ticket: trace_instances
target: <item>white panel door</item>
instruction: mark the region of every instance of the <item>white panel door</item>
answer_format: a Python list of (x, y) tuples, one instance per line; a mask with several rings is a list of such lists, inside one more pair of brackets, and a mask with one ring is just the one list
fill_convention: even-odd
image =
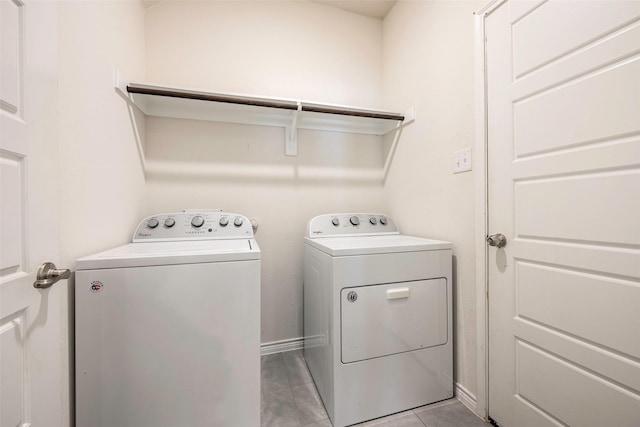
[(62, 365), (68, 361), (62, 339), (61, 303), (66, 296), (66, 282), (59, 283), (48, 289), (39, 290), (34, 288), (35, 273), (41, 263), (48, 261), (58, 262), (57, 149), (57, 83), (56, 79), (57, 31), (55, 2), (23, 0), (0, 0), (0, 227), (0, 427), (58, 427), (69, 421), (68, 412), (69, 399), (67, 378), (62, 377)]
[(580, 426), (640, 426), (640, 225), (640, 1), (505, 1), (486, 17), (486, 49), (488, 117), (488, 234), (505, 234), (507, 246), (488, 248), (489, 306), (489, 416), (505, 427)]

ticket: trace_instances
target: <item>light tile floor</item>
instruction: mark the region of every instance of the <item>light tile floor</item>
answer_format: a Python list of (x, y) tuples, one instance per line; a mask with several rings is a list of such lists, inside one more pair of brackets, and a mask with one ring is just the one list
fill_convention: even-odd
[[(301, 350), (287, 352), (261, 357), (262, 380), (261, 393), (261, 407), (262, 427), (332, 427), (305, 363)], [(360, 424), (357, 426), (364, 427), (490, 427), (456, 399), (451, 399), (446, 401), (418, 408)]]

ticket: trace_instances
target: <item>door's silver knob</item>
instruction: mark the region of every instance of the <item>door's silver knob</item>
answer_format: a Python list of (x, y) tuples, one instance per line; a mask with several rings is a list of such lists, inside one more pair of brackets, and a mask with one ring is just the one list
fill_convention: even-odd
[(498, 233), (487, 237), (486, 242), (491, 246), (495, 246), (499, 248), (506, 246), (507, 242), (507, 241), (506, 237), (502, 234)]
[(68, 279), (71, 273), (69, 269), (57, 269), (54, 263), (48, 262), (44, 262), (39, 268), (37, 274), (36, 280), (33, 285), (36, 288), (43, 289), (48, 288), (58, 281), (62, 279)]

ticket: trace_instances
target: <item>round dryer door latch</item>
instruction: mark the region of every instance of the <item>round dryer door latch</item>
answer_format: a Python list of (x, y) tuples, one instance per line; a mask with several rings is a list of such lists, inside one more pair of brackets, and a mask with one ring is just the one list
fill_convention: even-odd
[(347, 295), (347, 300), (350, 302), (354, 302), (357, 300), (358, 296), (356, 292), (354, 291), (349, 291)]

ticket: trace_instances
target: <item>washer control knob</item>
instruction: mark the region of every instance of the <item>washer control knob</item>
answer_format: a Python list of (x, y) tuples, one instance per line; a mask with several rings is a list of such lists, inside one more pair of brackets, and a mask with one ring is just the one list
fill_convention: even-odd
[(380, 217), (379, 221), (381, 225), (386, 226), (387, 224), (387, 218), (385, 217)]
[(339, 227), (340, 222), (338, 218), (333, 218), (331, 222), (332, 222), (333, 225), (337, 227), (338, 225)]
[(374, 217), (370, 217), (369, 222), (371, 223), (369, 224), (376, 225), (377, 223), (377, 219)]
[(198, 228), (202, 226), (203, 225), (205, 221), (204, 220), (201, 216), (194, 216), (191, 221), (191, 225), (194, 227)]
[(360, 221), (358, 217), (356, 216), (351, 216), (350, 219), (350, 223), (354, 226), (356, 226), (360, 224)]
[(239, 217), (236, 217), (234, 220), (234, 224), (236, 227), (240, 227), (243, 223), (243, 218)]
[(171, 218), (166, 218), (164, 222), (164, 227), (169, 228), (173, 227), (175, 224), (175, 219)]
[(152, 219), (148, 220), (147, 225), (148, 228), (152, 229), (156, 228), (159, 224), (158, 220), (154, 218), (150, 218)]
[(227, 217), (221, 217), (219, 221), (219, 225), (222, 227), (226, 227), (228, 225), (228, 221), (229, 222)]

